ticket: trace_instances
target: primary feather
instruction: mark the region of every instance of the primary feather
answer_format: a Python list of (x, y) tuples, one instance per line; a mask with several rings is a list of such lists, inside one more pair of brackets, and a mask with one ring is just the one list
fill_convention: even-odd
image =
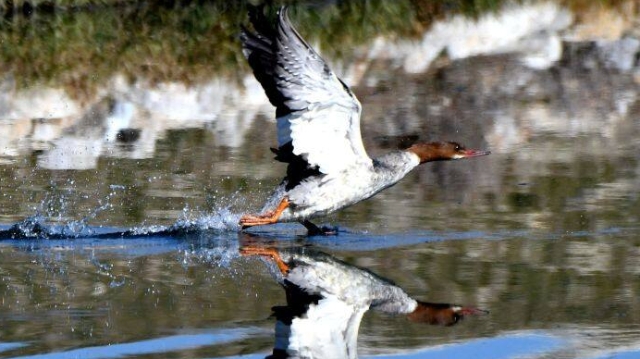
[(278, 146), (292, 145), (292, 153), (303, 158), (311, 168), (316, 167), (323, 174), (335, 174), (355, 164), (371, 165), (371, 161), (363, 146), (360, 130), (360, 120), (361, 106), (357, 99), (344, 83), (332, 72), (326, 63), (302, 38), (290, 23), (287, 8), (283, 6), (278, 14), (278, 20), (275, 29), (271, 28), (260, 8), (255, 8), (250, 11), (251, 20), (257, 33), (252, 33), (243, 28), (241, 36), (244, 52), (257, 79), (262, 85), (271, 103), (276, 107)]

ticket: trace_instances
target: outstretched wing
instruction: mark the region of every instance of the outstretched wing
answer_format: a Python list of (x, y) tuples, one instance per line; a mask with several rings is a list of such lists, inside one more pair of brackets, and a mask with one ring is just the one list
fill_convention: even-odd
[(293, 155), (302, 157), (313, 168), (317, 168), (321, 173), (328, 174), (336, 173), (355, 164), (371, 165), (371, 161), (363, 146), (360, 130), (360, 120), (361, 106), (352, 92), (331, 70), (324, 61), (302, 38), (290, 23), (286, 7), (281, 7), (275, 29), (266, 19), (261, 8), (252, 8), (249, 14), (256, 33), (243, 28), (241, 39), (243, 43), (243, 51), (257, 79), (263, 87), (270, 101), (276, 108), (278, 143), (280, 149), (291, 142)]

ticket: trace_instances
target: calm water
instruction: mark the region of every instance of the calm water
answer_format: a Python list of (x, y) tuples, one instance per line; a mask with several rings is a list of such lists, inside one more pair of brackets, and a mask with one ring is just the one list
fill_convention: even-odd
[[(257, 210), (285, 171), (267, 148), (276, 144), (272, 109), (243, 62), (235, 35), (244, 16), (243, 7), (224, 9), (187, 10), (174, 16), (194, 16), (203, 21), (189, 27), (165, 14), (141, 27), (109, 12), (101, 19), (91, 12), (15, 19), (2, 26), (4, 70), (0, 79), (0, 239), (0, 358), (170, 358), (265, 357), (273, 346), (272, 306), (285, 304), (284, 293), (260, 260), (241, 257), (237, 248), (247, 241), (265, 242), (277, 247), (309, 245), (392, 280), (415, 298), (473, 305), (492, 311), (489, 315), (471, 318), (451, 328), (427, 327), (378, 313), (365, 314), (359, 337), (360, 356), (416, 358), (640, 358), (640, 55), (637, 5), (622, 5), (622, 9), (570, 10), (550, 5), (507, 8), (472, 20), (454, 12), (426, 22), (409, 2), (389, 7), (374, 1), (359, 5), (298, 7), (293, 18), (301, 33), (322, 49), (332, 66), (353, 88), (363, 105), (362, 132), (371, 156), (395, 147), (402, 137), (454, 140), (475, 148), (492, 150), (492, 155), (472, 160), (424, 165), (384, 193), (318, 222), (339, 226), (339, 236), (307, 239), (301, 226), (285, 225), (254, 231), (253, 238), (238, 232), (237, 221), (242, 212)], [(85, 47), (77, 51), (95, 62), (95, 77), (88, 77), (82, 62), (69, 69), (16, 65), (40, 45), (35, 28), (41, 22), (50, 23), (70, 40), (55, 43), (60, 54), (67, 54), (99, 30), (106, 56), (97, 58)], [(127, 44), (127, 34), (167, 27), (162, 37), (135, 37)], [(110, 21), (122, 27), (114, 35), (106, 30)], [(337, 24), (349, 20), (348, 36)], [(120, 69), (114, 57), (122, 54)]]

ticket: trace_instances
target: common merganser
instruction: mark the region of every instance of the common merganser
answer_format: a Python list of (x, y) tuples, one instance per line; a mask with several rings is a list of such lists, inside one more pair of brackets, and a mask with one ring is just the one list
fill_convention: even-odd
[(290, 23), (285, 6), (280, 9), (275, 29), (266, 19), (260, 6), (249, 10), (250, 20), (256, 32), (251, 32), (243, 27), (240, 38), (243, 44), (243, 52), (271, 103), (276, 109), (278, 148), (272, 150), (276, 155), (275, 159), (288, 164), (286, 176), (267, 201), (259, 215), (243, 215), (239, 223), (243, 228), (280, 222), (298, 221), (306, 227), (310, 234), (324, 234), (332, 231), (319, 228), (307, 219), (322, 216), (362, 201), (395, 184), (419, 164), (434, 161), (452, 160), (488, 155), (488, 151), (467, 149), (455, 142), (416, 143), (407, 149), (394, 151), (374, 159), (370, 158), (364, 148), (360, 131), (361, 105), (349, 87), (334, 74), (322, 58), (307, 44)]
[(450, 326), (458, 323), (464, 316), (488, 313), (478, 308), (461, 306), (452, 304), (422, 302), (409, 297), (401, 288), (369, 271), (350, 265), (324, 253), (303, 247), (287, 249), (278, 249), (254, 245), (240, 247), (240, 253), (247, 256), (257, 255), (272, 259), (279, 270), (273, 272), (286, 291), (287, 305), (273, 308), (276, 319), (276, 339), (272, 358), (357, 358), (357, 338), (361, 319), (367, 310), (371, 309), (391, 314), (404, 315), (411, 321), (429, 324)]

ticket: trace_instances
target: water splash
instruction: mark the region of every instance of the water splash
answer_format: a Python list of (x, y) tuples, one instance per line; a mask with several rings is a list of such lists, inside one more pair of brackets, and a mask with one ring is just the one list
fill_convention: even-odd
[(214, 265), (220, 268), (230, 268), (233, 261), (240, 257), (239, 250), (239, 242), (236, 237), (228, 236), (219, 236), (205, 244), (201, 243), (188, 249), (185, 249), (181, 254), (181, 263), (185, 268), (196, 263), (205, 263)]
[[(118, 191), (126, 189), (126, 186), (110, 185), (111, 190), (107, 197), (99, 201), (97, 206), (81, 219), (66, 219), (67, 208), (70, 202), (66, 194), (59, 191), (52, 191), (48, 193), (38, 207), (34, 209), (35, 214), (0, 231), (0, 240), (13, 240), (32, 239), (39, 240), (93, 238), (120, 238), (150, 236), (180, 236), (203, 233), (235, 232), (240, 229), (238, 222), (240, 215), (231, 211), (230, 206), (215, 208), (212, 213), (198, 210), (194, 211), (187, 206), (183, 209), (183, 217), (170, 226), (153, 224), (147, 225), (141, 225), (126, 229), (105, 230), (102, 226), (91, 226), (89, 222), (93, 220), (101, 213), (113, 208), (111, 201)], [(223, 203), (242, 203), (235, 193), (229, 200), (221, 199)]]
[(0, 231), (0, 239), (67, 239), (90, 235), (91, 231), (79, 221), (73, 221), (63, 224), (53, 224), (47, 221), (46, 217), (38, 213), (34, 215), (14, 224), (8, 229)]
[[(67, 197), (69, 191), (55, 191), (56, 186), (52, 184), (54, 189), (46, 194), (44, 198), (35, 210), (35, 214), (19, 222), (14, 224), (8, 230), (0, 230), (0, 240), (5, 239), (70, 239), (90, 236), (94, 234), (94, 229), (89, 226), (89, 222), (102, 212), (112, 208), (111, 199), (116, 195), (116, 191), (111, 191), (104, 200), (97, 201), (99, 205), (82, 218), (78, 220), (65, 220), (70, 201)], [(69, 180), (68, 185), (73, 186), (74, 182)]]
[(241, 215), (236, 213), (231, 212), (229, 208), (221, 208), (212, 213), (200, 213), (194, 217), (187, 214), (184, 218), (179, 220), (168, 229), (179, 232), (182, 231), (188, 232), (199, 231), (236, 231), (240, 229), (238, 223)]

